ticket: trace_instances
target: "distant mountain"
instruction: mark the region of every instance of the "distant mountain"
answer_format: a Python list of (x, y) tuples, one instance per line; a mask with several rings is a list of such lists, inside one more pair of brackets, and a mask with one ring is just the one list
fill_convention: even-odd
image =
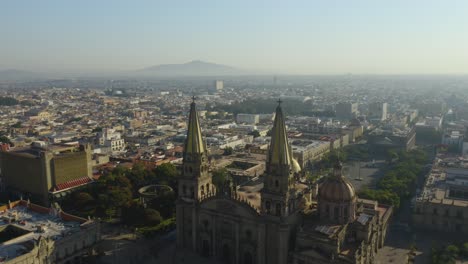
[(8, 69), (6, 70), (0, 70), (0, 81), (7, 81), (28, 80), (41, 79), (45, 77), (42, 74), (33, 72), (26, 71), (15, 69)]
[(169, 76), (208, 76), (231, 75), (238, 75), (247, 74), (247, 71), (225, 65), (206, 62), (198, 60), (195, 60), (190, 62), (182, 64), (166, 64), (148, 67), (141, 70), (137, 71), (138, 74), (148, 75)]

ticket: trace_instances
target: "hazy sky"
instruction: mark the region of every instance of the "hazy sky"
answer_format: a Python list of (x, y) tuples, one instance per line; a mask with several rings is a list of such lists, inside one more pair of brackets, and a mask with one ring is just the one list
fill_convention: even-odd
[(6, 0), (0, 2), (0, 69), (11, 68), (36, 71), (102, 71), (131, 70), (159, 64), (182, 63), (197, 59), (248, 69), (256, 69), (281, 73), (320, 74), (367, 73), (395, 74), (432, 73), (451, 74), (468, 73), (468, 1), (432, 0), (379, 0), (359, 1), (347, 0), (295, 1), (251, 0), (209, 1), (205, 0), (125, 1), (110, 0), (48, 1)]

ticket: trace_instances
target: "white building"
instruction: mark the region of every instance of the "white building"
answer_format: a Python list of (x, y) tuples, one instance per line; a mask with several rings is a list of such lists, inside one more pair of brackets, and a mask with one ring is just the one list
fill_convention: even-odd
[(97, 139), (99, 146), (110, 147), (110, 148), (112, 152), (117, 151), (124, 151), (125, 149), (125, 140), (122, 138), (120, 133), (115, 131), (114, 129), (105, 128), (100, 132), (99, 133), (98, 132)]
[(216, 91), (222, 91), (224, 87), (224, 82), (221, 80), (215, 80), (214, 83), (214, 87)]
[(238, 114), (236, 118), (238, 124), (249, 124), (254, 125), (258, 123), (259, 123), (259, 115), (257, 114)]

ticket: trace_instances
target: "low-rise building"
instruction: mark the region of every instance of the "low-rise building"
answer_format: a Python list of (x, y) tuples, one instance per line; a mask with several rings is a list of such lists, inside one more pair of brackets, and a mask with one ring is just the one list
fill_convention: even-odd
[(441, 160), (435, 163), (432, 169), (427, 176), (424, 188), (417, 197), (414, 205), (413, 222), (416, 227), (444, 232), (454, 232), (468, 234), (468, 161), (463, 161), (461, 166), (453, 167), (452, 162), (445, 162)]
[(301, 167), (304, 168), (310, 165), (314, 161), (319, 160), (322, 156), (330, 151), (330, 143), (326, 141), (312, 140), (303, 140), (297, 139), (295, 140), (291, 140), (291, 145), (293, 152), (293, 154), (296, 159)]
[(0, 246), (0, 262), (7, 264), (15, 264), (36, 263), (43, 264), (82, 263), (80, 260), (82, 256), (90, 251), (100, 239), (101, 235), (99, 222), (90, 219), (86, 219), (65, 213), (59, 209), (43, 207), (23, 200), (19, 200), (0, 207), (0, 216), (4, 222), (0, 226), (0, 236), (2, 239)]

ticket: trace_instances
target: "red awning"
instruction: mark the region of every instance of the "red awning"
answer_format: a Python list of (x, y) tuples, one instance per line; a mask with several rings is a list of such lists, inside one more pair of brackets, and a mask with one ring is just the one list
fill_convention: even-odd
[(83, 178), (79, 178), (62, 183), (56, 185), (54, 189), (56, 189), (53, 191), (61, 191), (63, 190), (72, 188), (87, 184), (93, 181), (88, 177), (81, 177)]

